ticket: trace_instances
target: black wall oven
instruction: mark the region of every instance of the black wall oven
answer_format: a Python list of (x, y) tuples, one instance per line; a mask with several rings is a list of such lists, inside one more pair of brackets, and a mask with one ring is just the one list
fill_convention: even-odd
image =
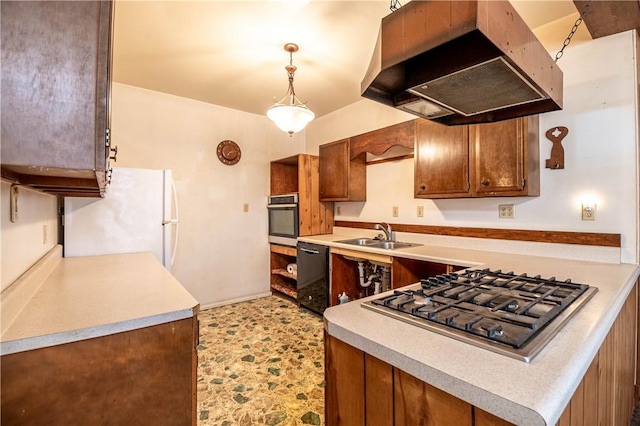
[(268, 201), (269, 242), (291, 246), (295, 247), (299, 233), (298, 198), (298, 193), (278, 195), (269, 196)]

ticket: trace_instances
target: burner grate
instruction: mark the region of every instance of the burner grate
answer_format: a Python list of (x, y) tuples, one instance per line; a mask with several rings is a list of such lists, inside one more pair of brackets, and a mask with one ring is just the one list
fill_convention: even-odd
[(363, 306), (399, 319), (495, 350), (528, 361), (556, 334), (570, 316), (598, 290), (593, 286), (573, 283), (569, 280), (559, 281), (554, 277), (545, 279), (539, 275), (535, 276), (483, 269), (466, 271), (421, 279), (420, 283), (397, 290), (389, 295), (363, 303)]

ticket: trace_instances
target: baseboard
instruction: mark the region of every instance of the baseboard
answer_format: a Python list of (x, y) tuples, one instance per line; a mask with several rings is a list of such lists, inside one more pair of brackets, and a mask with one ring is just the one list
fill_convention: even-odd
[(205, 305), (201, 305), (200, 310), (205, 310), (222, 306), (243, 302), (260, 298), (271, 296), (271, 292), (265, 292), (267, 293), (262, 293), (235, 299), (224, 301), (214, 303)]

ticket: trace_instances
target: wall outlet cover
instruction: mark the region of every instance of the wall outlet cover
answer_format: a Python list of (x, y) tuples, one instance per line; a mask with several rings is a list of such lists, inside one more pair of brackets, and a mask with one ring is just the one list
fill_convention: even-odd
[(513, 219), (515, 216), (515, 209), (513, 204), (502, 204), (498, 206), (499, 216), (499, 218), (508, 218)]
[(594, 204), (584, 204), (583, 203), (581, 213), (582, 211), (582, 220), (585, 221), (593, 221), (595, 220), (596, 210), (596, 205)]

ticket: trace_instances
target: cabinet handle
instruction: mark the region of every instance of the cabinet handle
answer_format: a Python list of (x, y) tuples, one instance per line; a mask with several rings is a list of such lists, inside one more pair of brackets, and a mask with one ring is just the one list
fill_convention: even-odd
[(427, 185), (423, 184), (419, 186), (419, 189), (422, 190), (426, 190), (426, 186)]
[(115, 162), (117, 161), (117, 159), (118, 148), (116, 145), (114, 148), (110, 148), (110, 151), (113, 152), (113, 156), (108, 157)]
[(481, 181), (481, 185), (483, 186), (487, 186), (491, 183), (486, 179), (482, 179)]

